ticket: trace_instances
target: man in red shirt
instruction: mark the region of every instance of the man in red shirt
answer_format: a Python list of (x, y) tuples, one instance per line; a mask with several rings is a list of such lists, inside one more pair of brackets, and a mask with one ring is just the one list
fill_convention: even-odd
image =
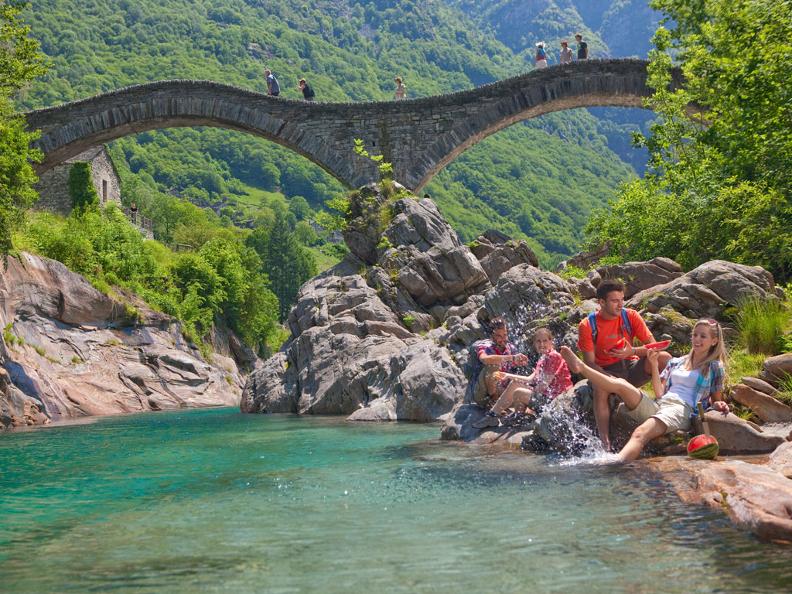
[[(646, 355), (647, 350), (644, 346), (633, 347), (633, 339), (637, 338), (642, 345), (654, 342), (654, 338), (639, 313), (634, 310), (624, 308), (624, 285), (621, 281), (608, 279), (601, 282), (596, 293), (600, 308), (593, 318), (596, 331), (592, 330), (592, 316), (584, 318), (579, 325), (578, 347), (583, 354), (583, 358), (586, 364), (609, 375), (622, 378), (638, 388), (651, 380), (651, 370)], [(595, 388), (593, 392), (595, 422), (605, 450), (610, 450), (609, 422), (610, 418), (609, 395)], [(661, 350), (658, 361), (658, 365), (660, 372), (671, 358), (670, 353)]]

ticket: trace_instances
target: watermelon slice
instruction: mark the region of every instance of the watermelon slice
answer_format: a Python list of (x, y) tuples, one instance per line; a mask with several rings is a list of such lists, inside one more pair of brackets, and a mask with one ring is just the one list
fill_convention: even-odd
[(663, 340), (658, 342), (648, 343), (642, 346), (648, 349), (656, 349), (661, 350), (666, 348), (671, 345), (671, 340)]
[(719, 445), (717, 440), (714, 436), (708, 435), (699, 435), (688, 441), (687, 450), (689, 456), (696, 459), (701, 459), (712, 460), (719, 454)]

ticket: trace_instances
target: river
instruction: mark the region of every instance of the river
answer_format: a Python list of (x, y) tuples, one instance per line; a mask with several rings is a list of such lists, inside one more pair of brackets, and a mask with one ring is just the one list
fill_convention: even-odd
[(243, 415), (232, 408), (108, 417), (89, 424), (71, 425), (0, 435), (0, 589), (4, 592), (387, 592), (770, 592), (789, 591), (792, 584), (792, 549), (764, 543), (731, 526), (723, 514), (704, 507), (683, 504), (663, 482), (643, 471), (641, 464), (621, 468), (563, 464), (555, 458), (438, 442), (438, 426), (411, 424), (351, 424), (337, 418)]

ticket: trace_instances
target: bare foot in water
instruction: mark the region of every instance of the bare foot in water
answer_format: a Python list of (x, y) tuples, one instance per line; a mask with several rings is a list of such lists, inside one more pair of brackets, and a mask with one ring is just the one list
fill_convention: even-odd
[(564, 360), (567, 364), (570, 372), (579, 374), (583, 368), (583, 364), (573, 351), (569, 347), (565, 346), (561, 346), (559, 349), (559, 352)]

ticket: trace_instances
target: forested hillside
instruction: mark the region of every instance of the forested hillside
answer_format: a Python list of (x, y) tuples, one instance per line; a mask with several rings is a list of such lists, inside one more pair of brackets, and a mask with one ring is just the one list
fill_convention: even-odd
[[(378, 100), (391, 98), (394, 74), (404, 76), (411, 97), (465, 89), (531, 69), (530, 49), (537, 38), (552, 42), (579, 29), (589, 34), (594, 55), (612, 53), (605, 40), (616, 39), (620, 48), (629, 46), (625, 36), (636, 31), (635, 48), (645, 48), (649, 16), (617, 38), (609, 33), (618, 15), (632, 9), (627, 1), (467, 2), (396, 0), (339, 0), (315, 4), (286, 0), (275, 3), (252, 0), (117, 0), (38, 0), (24, 15), (51, 62), (49, 71), (18, 98), (23, 108), (48, 106), (135, 83), (172, 78), (210, 79), (264, 92), (263, 66), (276, 72), (286, 97), (299, 98), (296, 80), (308, 77), (320, 101)], [(613, 150), (638, 156), (628, 145), (622, 126), (581, 111), (550, 115), (500, 132), (462, 155), (426, 188), (465, 240), (494, 225), (516, 236), (527, 236), (546, 264), (575, 251), (582, 237), (582, 227), (592, 209), (605, 203), (617, 186), (635, 173)], [(159, 236), (176, 223), (163, 221), (162, 203), (177, 198), (213, 208), (226, 222), (271, 223), (286, 198), (316, 209), (342, 189), (338, 183), (305, 159), (263, 140), (224, 130), (183, 129), (149, 133), (117, 141), (112, 149), (129, 189), (126, 200), (136, 199), (144, 214), (158, 221)], [(187, 244), (200, 245), (200, 238), (183, 238)], [(627, 159), (640, 169), (640, 157)]]

